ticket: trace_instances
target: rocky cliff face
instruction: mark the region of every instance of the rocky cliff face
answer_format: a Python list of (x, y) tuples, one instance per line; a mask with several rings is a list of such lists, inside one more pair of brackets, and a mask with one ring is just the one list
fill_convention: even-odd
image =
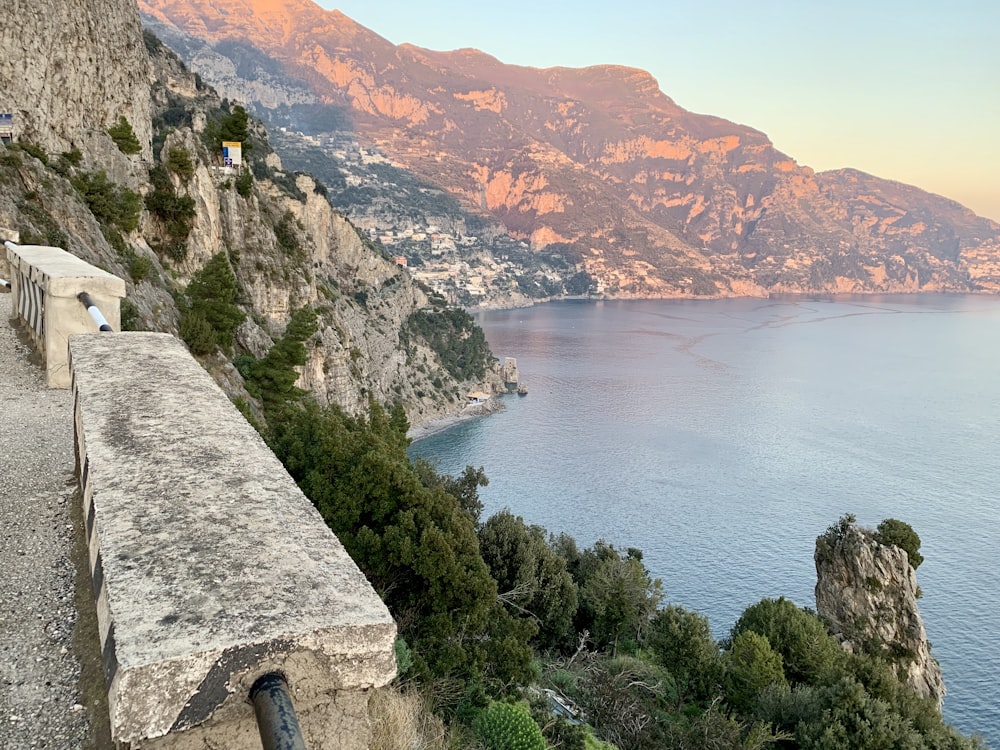
[(910, 566), (906, 552), (898, 547), (880, 544), (871, 533), (852, 523), (842, 522), (818, 538), (815, 555), (817, 582), (815, 591), (817, 611), (828, 623), (834, 635), (840, 639), (844, 648), (852, 652), (867, 652), (882, 656), (895, 665), (900, 677), (920, 695), (935, 700), (940, 708), (945, 691), (940, 666), (931, 654), (923, 622), (917, 606), (918, 588), (914, 569)]
[[(227, 252), (250, 314), (236, 334), (241, 350), (259, 359), (282, 333), (293, 311), (307, 306), (319, 312), (319, 330), (308, 344), (308, 359), (298, 383), (322, 403), (336, 404), (352, 415), (365, 413), (370, 397), (383, 404), (401, 402), (415, 425), (461, 409), (468, 387), (501, 390), (498, 373), (489, 368), (483, 381), (460, 383), (425, 342), (404, 333), (410, 316), (429, 305), (428, 297), (392, 259), (365, 240), (343, 215), (334, 210), (324, 195), (322, 186), (308, 175), (287, 173), (259, 126), (250, 136), (246, 168), (255, 175), (252, 189), (244, 196), (236, 186), (236, 176), (219, 170), (220, 156), (207, 151), (203, 135), (220, 102), (215, 93), (201, 87), (196, 77), (160, 44), (152, 42), (154, 116), (165, 134), (159, 156), (181, 151), (189, 156), (195, 166), (190, 177), (171, 176), (174, 191), (192, 198), (197, 209), (182, 259), (172, 261), (174, 272), (182, 281), (191, 278), (215, 253)], [(172, 117), (181, 125), (175, 128), (164, 125)]]
[(104, 0), (100, 3), (56, 2), (39, 3), (32, 0), (8, 0), (4, 3), (0, 37), (3, 63), (0, 67), (0, 112), (14, 114), (16, 135), (39, 144), (52, 154), (79, 148), (88, 158), (111, 154), (113, 147), (105, 131), (124, 116), (131, 125), (148, 160), (151, 154), (151, 129), (148, 56), (143, 45), (138, 11), (134, 0)]
[(433, 52), (407, 45), (396, 46), (337, 12), (327, 12), (307, 0), (139, 0), (147, 20), (178, 32), (171, 38), (208, 80), (298, 129), (315, 134), (348, 131), (427, 181), (442, 186), (471, 210), (487, 213), (537, 252), (554, 247), (597, 280), (600, 293), (616, 297), (761, 295), (774, 292), (1000, 291), (1000, 226), (938, 196), (849, 170), (816, 174), (775, 149), (764, 133), (717, 118), (687, 112), (665, 95), (648, 72), (616, 66), (539, 70), (505, 65), (478, 51)]
[[(307, 306), (317, 312), (319, 329), (307, 342), (308, 358), (298, 382), (321, 402), (338, 405), (350, 414), (365, 414), (370, 398), (382, 404), (402, 403), (414, 425), (461, 410), (467, 390), (502, 390), (499, 374), (488, 366), (483, 379), (453, 374), (426, 340), (407, 329), (411, 317), (420, 310), (425, 318), (435, 304), (391, 258), (367, 241), (324, 197), (322, 187), (309, 176), (285, 172), (261, 128), (251, 123), (246, 139), (247, 165), (243, 173), (223, 170), (218, 138), (205, 132), (231, 114), (227, 106), (152, 35), (144, 39), (133, 8), (119, 36), (92, 41), (123, 47), (102, 52), (111, 59), (130, 59), (134, 48), (142, 52), (133, 69), (142, 70), (146, 98), (133, 111), (147, 113), (132, 128), (146, 140), (149, 159), (121, 154), (106, 134), (95, 134), (95, 150), (79, 159), (48, 150), (80, 145), (89, 131), (71, 119), (61, 119), (51, 96), (78, 103), (94, 92), (81, 76), (57, 81), (39, 71), (41, 107), (51, 118), (35, 122), (32, 139), (22, 130), (14, 146), (0, 148), (0, 225), (20, 231), (22, 243), (57, 245), (125, 279), (128, 287), (122, 322), (132, 328), (180, 333), (185, 289), (212, 257), (222, 254), (234, 273), (239, 291), (236, 303), (247, 317), (236, 333), (236, 357), (262, 358), (283, 333), (293, 311)], [(203, 357), (204, 364), (232, 396), (250, 400), (239, 370), (221, 352)], [(119, 100), (123, 92), (113, 80), (103, 81), (111, 89), (99, 105)], [(119, 207), (134, 205), (134, 221), (121, 221)], [(70, 2), (54, 2), (54, 18), (69, 12)], [(111, 15), (117, 5), (111, 1), (101, 13)], [(106, 28), (94, 21), (96, 32)]]

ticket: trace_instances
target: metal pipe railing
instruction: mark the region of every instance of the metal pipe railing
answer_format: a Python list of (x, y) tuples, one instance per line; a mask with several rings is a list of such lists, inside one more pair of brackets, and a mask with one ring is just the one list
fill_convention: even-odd
[(249, 693), (249, 698), (253, 705), (261, 739), (264, 750), (307, 750), (288, 690), (288, 686), (283, 676), (277, 673), (269, 673), (257, 679)]
[(96, 306), (87, 292), (81, 292), (76, 296), (84, 306), (97, 325), (101, 332), (113, 332), (112, 328), (98, 307)]

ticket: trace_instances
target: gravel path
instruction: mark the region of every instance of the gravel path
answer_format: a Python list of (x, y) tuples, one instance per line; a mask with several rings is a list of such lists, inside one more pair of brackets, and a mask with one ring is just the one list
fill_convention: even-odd
[(46, 389), (41, 368), (28, 362), (29, 350), (9, 323), (10, 294), (0, 294), (0, 540), (0, 747), (9, 750), (36, 748), (71, 750), (93, 746), (88, 707), (80, 692), (81, 665), (73, 643), (86, 642), (77, 632), (76, 571), (71, 551), (78, 538), (75, 493), (71, 391)]

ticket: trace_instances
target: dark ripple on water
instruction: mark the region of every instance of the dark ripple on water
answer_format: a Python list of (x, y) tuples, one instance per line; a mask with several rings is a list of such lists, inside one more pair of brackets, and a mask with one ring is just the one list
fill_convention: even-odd
[(565, 304), (485, 314), (480, 319), (498, 356), (515, 356), (531, 390), (527, 399), (509, 399), (507, 411), (419, 441), (412, 449), (452, 473), (467, 465), (484, 466), (491, 482), (482, 492), (487, 514), (504, 507), (554, 532), (566, 531), (586, 545), (601, 537), (618, 545), (642, 547), (648, 568), (663, 580), (668, 599), (707, 614), (717, 635), (724, 635), (742, 610), (762, 598), (783, 595), (803, 606), (814, 606), (814, 538), (846, 511), (870, 526), (891, 515), (911, 522), (922, 537), (925, 560), (919, 571), (925, 624), (946, 680), (945, 717), (964, 732), (981, 731), (992, 746), (1000, 746), (1000, 710), (994, 701), (1000, 665), (1000, 604), (995, 577), (1000, 459), (995, 450), (1000, 430), (1000, 300), (963, 297), (909, 297), (854, 301), (755, 301)]

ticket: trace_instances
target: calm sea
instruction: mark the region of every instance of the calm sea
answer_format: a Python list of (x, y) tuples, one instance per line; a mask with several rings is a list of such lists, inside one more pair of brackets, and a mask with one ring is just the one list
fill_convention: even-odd
[(569, 532), (584, 546), (602, 538), (622, 547), (639, 546), (652, 573), (662, 579), (668, 600), (707, 614), (717, 635), (724, 635), (745, 607), (765, 597), (786, 596), (802, 606), (814, 606), (815, 571), (812, 558), (815, 538), (847, 511), (869, 526), (889, 516), (907, 521), (920, 533), (925, 561), (917, 573), (924, 595), (919, 605), (948, 689), (943, 713), (964, 732), (981, 731), (992, 747), (1000, 747), (1000, 574), (1000, 489), (1000, 299), (962, 296), (894, 296), (877, 298), (642, 302), (567, 302), (477, 316), (497, 356), (515, 356), (530, 395), (506, 397), (506, 410), (418, 441), (410, 451), (437, 462), (440, 470), (455, 474), (468, 465), (483, 466), (491, 481), (481, 492), (486, 516), (504, 507), (553, 532)]

